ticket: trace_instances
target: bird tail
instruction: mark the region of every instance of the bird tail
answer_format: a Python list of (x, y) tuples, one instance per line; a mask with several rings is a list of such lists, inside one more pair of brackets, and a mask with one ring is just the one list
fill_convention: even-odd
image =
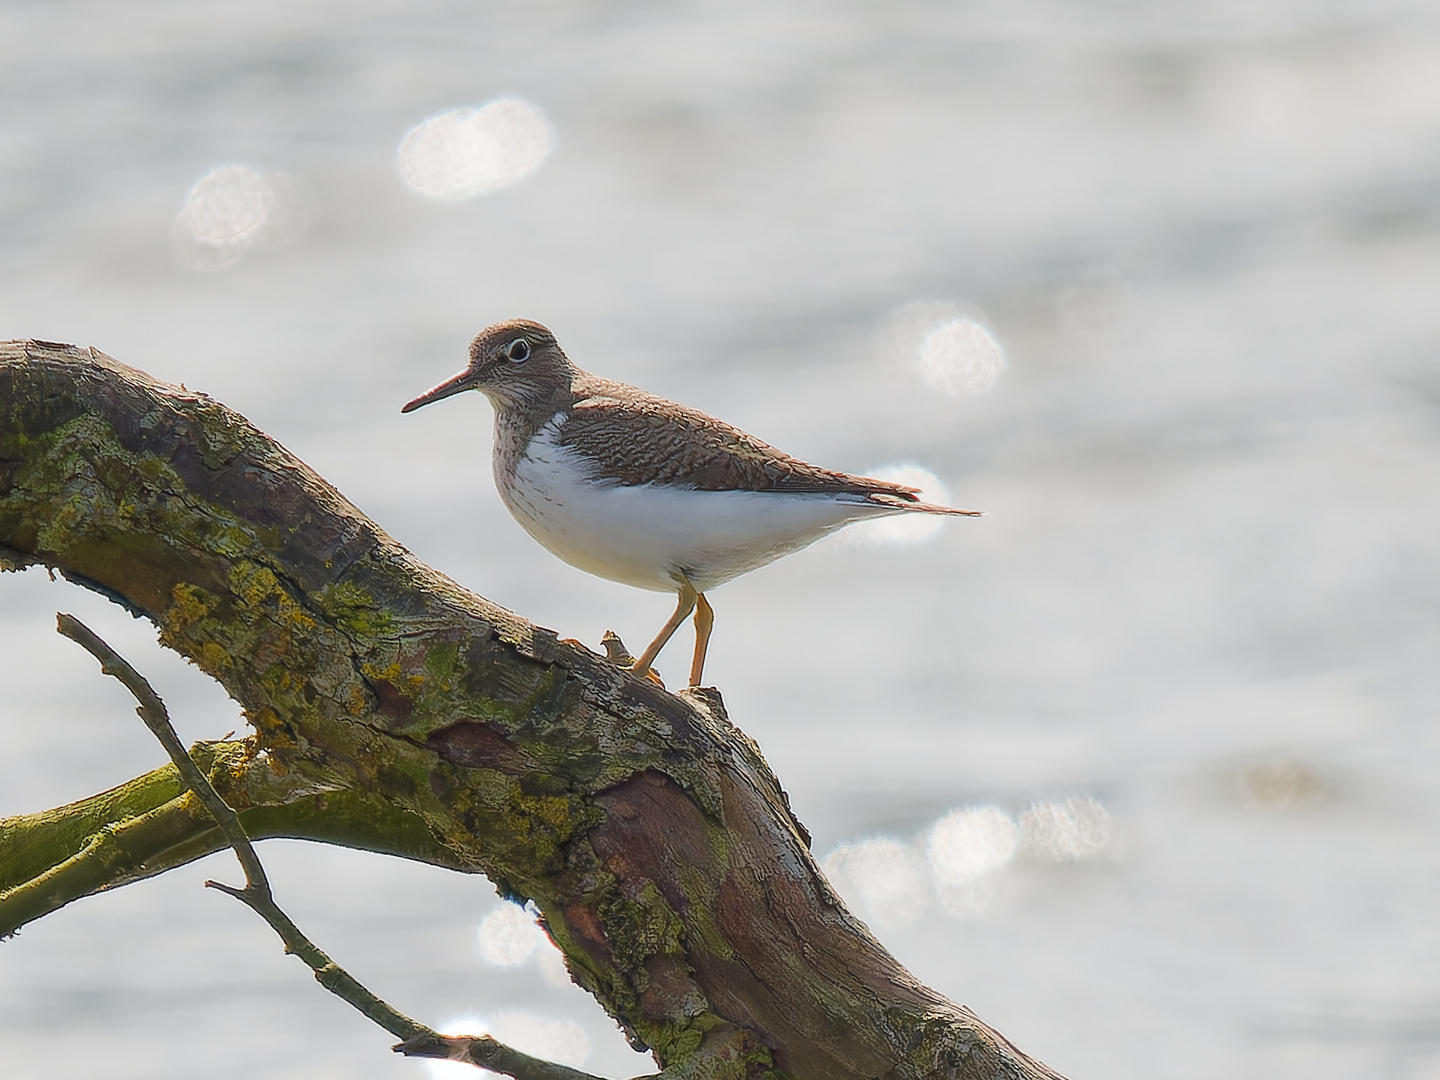
[(956, 508), (922, 502), (914, 497), (880, 492), (875, 492), (868, 495), (868, 501), (884, 506), (903, 511), (915, 511), (935, 514), (976, 517), (983, 516), (984, 511)]

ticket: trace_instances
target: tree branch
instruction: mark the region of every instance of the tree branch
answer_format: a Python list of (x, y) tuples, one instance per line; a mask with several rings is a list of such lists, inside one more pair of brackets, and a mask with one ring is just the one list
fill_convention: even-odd
[[(360, 792), (421, 822), (444, 864), (487, 874), (509, 898), (535, 901), (574, 978), (673, 1076), (698, 1068), (717, 1078), (1028, 1080), (1055, 1076), (965, 1009), (920, 983), (842, 906), (809, 854), (807, 836), (755, 744), (731, 724), (715, 692), (668, 693), (464, 590), (419, 562), (298, 460), (232, 412), (205, 397), (161, 384), (94, 351), (29, 342), (0, 346), (0, 545), (16, 553), (0, 566), (39, 561), (148, 615), (160, 627), (162, 640), (218, 679), (243, 707), (269, 769), (325, 792)], [(350, 826), (359, 837), (384, 833), (380, 818)]]
[[(449, 1060), (470, 1064), (522, 1080), (603, 1080), (598, 1077), (566, 1066), (535, 1058), (507, 1046), (488, 1036), (449, 1036), (428, 1032), (398, 1044), (392, 1049), (407, 1056)], [(660, 1080), (666, 1074), (655, 1074), (648, 1077), (639, 1077), (634, 1080)]]
[(57, 617), (57, 631), (79, 644), (100, 661), (102, 673), (114, 677), (128, 689), (138, 702), (137, 713), (170, 757), (187, 789), (197, 797), (218, 825), (228, 844), (235, 852), (246, 875), (248, 890), (268, 895), (270, 890), (263, 868), (235, 813), (223, 800), (187, 752), (174, 730), (163, 702), (150, 685), (129, 663), (79, 620), (69, 614), (59, 613)]
[(235, 811), (229, 807), (189, 755), (172, 727), (165, 704), (143, 676), (107, 643), (76, 618), (64, 613), (57, 615), (57, 631), (75, 641), (100, 661), (102, 672), (119, 680), (138, 701), (137, 713), (164, 748), (189, 790), (203, 805), (238, 858), (247, 879), (241, 890), (209, 879), (204, 883), (245, 903), (274, 929), (288, 951), (310, 966), (318, 982), (385, 1030), (405, 1040), (393, 1049), (409, 1055), (451, 1058), (491, 1069), (522, 1080), (601, 1080), (595, 1076), (525, 1055), (489, 1037), (447, 1037), (395, 1010), (333, 961), (306, 936), (275, 901), (263, 866)]
[[(186, 790), (173, 763), (117, 787), (54, 810), (0, 819), (0, 937), (83, 896), (159, 874), (228, 846), (213, 819)], [(238, 814), (247, 834), (256, 839), (275, 838), (307, 839), (370, 850), (474, 872), (435, 840), (420, 818), (370, 792), (319, 789), (294, 772), (276, 773), (268, 756), (257, 753), (253, 739), (195, 743), (189, 754)]]
[(359, 983), (312, 943), (275, 902), (265, 871), (235, 812), (229, 807), (187, 753), (169, 719), (166, 707), (145, 678), (98, 636), (76, 618), (64, 613), (57, 616), (57, 631), (78, 643), (100, 661), (102, 672), (119, 680), (140, 703), (136, 711), (168, 754), (190, 792), (199, 799), (235, 853), (245, 873), (246, 886), (241, 890), (210, 880), (204, 884), (239, 899), (267, 921), (284, 942), (286, 949), (307, 964), (325, 987), (391, 1033), (405, 1039), (436, 1034), (427, 1027), (398, 1012)]

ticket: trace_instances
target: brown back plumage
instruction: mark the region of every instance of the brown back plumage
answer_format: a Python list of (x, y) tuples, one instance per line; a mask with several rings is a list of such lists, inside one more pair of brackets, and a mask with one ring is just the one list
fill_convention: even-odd
[(707, 491), (745, 490), (767, 492), (847, 494), (863, 497), (882, 494), (900, 502), (918, 502), (916, 489), (885, 481), (855, 476), (815, 466), (788, 455), (741, 430), (691, 408), (671, 402), (627, 385), (582, 373), (572, 386), (578, 399), (558, 435), (559, 442), (604, 465), (620, 486), (654, 483)]

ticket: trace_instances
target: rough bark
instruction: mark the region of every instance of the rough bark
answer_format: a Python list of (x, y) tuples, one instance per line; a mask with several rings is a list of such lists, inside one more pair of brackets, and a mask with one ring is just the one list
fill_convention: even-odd
[[(247, 740), (201, 746), (202, 765), (254, 835), (300, 836), (402, 855), (490, 877), (510, 898), (535, 901), (574, 978), (666, 1069), (695, 1069), (695, 1075), (816, 1079), (1056, 1077), (974, 1016), (918, 981), (846, 909), (815, 866), (806, 835), (755, 744), (730, 723), (714, 690), (671, 694), (475, 595), (416, 560), (300, 461), (237, 415), (205, 396), (162, 384), (91, 349), (19, 341), (0, 346), (0, 567), (42, 563), (154, 620), (162, 640), (216, 678), (241, 705), (254, 732)], [(168, 767), (70, 807), (2, 823), (0, 854), (0, 934), (84, 894), (160, 871), (225, 845)]]

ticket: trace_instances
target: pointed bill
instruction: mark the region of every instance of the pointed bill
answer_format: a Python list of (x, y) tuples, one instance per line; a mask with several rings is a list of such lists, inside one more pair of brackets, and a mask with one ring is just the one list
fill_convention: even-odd
[(472, 386), (475, 375), (473, 369), (467, 368), (466, 370), (440, 384), (404, 405), (401, 410), (402, 413), (409, 413), (423, 406), (453, 395), (468, 389)]

